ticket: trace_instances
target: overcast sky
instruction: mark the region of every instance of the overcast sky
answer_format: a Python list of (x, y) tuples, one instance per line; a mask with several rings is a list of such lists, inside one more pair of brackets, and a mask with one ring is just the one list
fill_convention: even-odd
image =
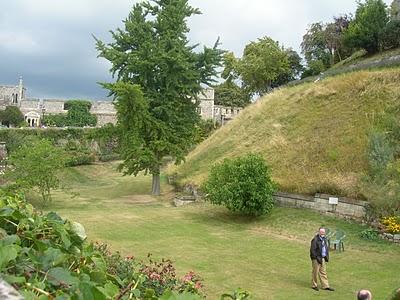
[[(110, 41), (109, 30), (122, 26), (122, 20), (126, 18), (130, 9), (135, 1), (129, 0), (0, 0), (0, 84), (17, 84), (19, 76), (23, 75), (28, 97), (69, 99), (73, 98), (102, 99), (106, 98), (106, 92), (95, 82), (112, 80), (108, 71), (110, 66), (104, 59), (98, 58), (92, 34), (105, 41)], [(287, 46), (299, 51), (301, 41), (308, 24), (319, 21), (329, 22), (333, 16), (345, 13), (354, 13), (356, 6), (356, 0), (201, 0), (188, 0), (192, 6), (200, 8), (202, 15), (192, 17), (188, 22), (191, 29), (189, 36), (192, 42), (212, 46), (219, 36), (224, 49), (234, 51), (237, 56), (241, 56), (244, 46), (260, 37), (269, 36)], [(388, 5), (392, 0), (384, 0)]]

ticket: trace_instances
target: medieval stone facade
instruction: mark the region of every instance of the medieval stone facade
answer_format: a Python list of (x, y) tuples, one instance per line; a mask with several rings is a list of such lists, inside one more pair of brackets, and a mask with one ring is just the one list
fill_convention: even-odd
[[(56, 114), (64, 114), (68, 112), (64, 107), (66, 100), (54, 99), (43, 99), (27, 98), (25, 88), (21, 77), (17, 86), (0, 86), (0, 109), (4, 110), (6, 106), (18, 106), (23, 114), (28, 126), (35, 127), (40, 126), (43, 115)], [(211, 88), (205, 88), (199, 95), (199, 113), (204, 120), (213, 120), (222, 124), (236, 116), (240, 112), (241, 108), (231, 107), (226, 107), (214, 105), (214, 90)], [(116, 111), (111, 101), (93, 101), (90, 112), (97, 116), (97, 125), (102, 126), (108, 123), (116, 124)]]

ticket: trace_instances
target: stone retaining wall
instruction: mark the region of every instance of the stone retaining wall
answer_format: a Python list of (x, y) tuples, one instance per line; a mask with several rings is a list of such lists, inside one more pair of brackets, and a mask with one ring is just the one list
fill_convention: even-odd
[(388, 233), (384, 233), (380, 235), (382, 239), (395, 243), (399, 245), (400, 245), (400, 234), (392, 234)]
[(325, 213), (329, 213), (337, 215), (343, 217), (355, 219), (362, 219), (365, 215), (367, 202), (363, 201), (357, 201), (342, 197), (336, 197), (340, 199), (339, 200), (337, 205), (329, 204), (329, 198), (334, 196), (323, 194), (316, 194), (313, 196), (307, 196), (303, 195), (278, 192), (274, 196), (277, 205), (285, 207), (301, 208), (305, 208), (314, 210)]
[(5, 300), (23, 300), (24, 298), (11, 286), (0, 278), (0, 299)]

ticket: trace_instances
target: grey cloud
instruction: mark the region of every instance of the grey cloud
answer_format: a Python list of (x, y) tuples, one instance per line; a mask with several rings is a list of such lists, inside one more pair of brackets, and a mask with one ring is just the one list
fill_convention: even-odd
[[(122, 20), (126, 18), (130, 9), (135, 1), (127, 0), (0, 0), (0, 84), (16, 84), (20, 75), (24, 76), (29, 96), (35, 97), (84, 98), (106, 98), (106, 92), (95, 82), (102, 81), (110, 81), (109, 64), (104, 60), (98, 58), (92, 34), (103, 40), (110, 40), (109, 31), (123, 26)], [(220, 37), (223, 48), (241, 55), (244, 47), (249, 42), (266, 35), (270, 36), (288, 47), (299, 50), (300, 42), (308, 24), (319, 21), (328, 21), (336, 14), (354, 12), (357, 2), (350, 0), (304, 0), (300, 1), (286, 0), (190, 0), (191, 5), (200, 8), (203, 14), (189, 20), (191, 31), (188, 36), (193, 42), (211, 46)], [(389, 4), (391, 0), (384, 0)]]

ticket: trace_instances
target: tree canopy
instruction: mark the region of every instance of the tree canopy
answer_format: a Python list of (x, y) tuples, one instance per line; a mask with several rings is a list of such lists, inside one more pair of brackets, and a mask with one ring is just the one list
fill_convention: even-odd
[(389, 19), (386, 4), (381, 0), (368, 0), (364, 3), (359, 2), (356, 12), (355, 19), (350, 24), (345, 33), (345, 43), (352, 48), (363, 48), (369, 53), (375, 53), (381, 50), (383, 45), (383, 34)]
[(278, 82), (280, 78), (291, 77), (292, 68), (289, 58), (289, 49), (285, 50), (280, 44), (269, 37), (264, 37), (255, 42), (252, 42), (245, 47), (242, 58), (236, 58), (233, 53), (229, 52), (224, 55), (224, 70), (221, 76), (229, 81), (240, 81), (242, 89), (250, 95), (263, 95), (269, 90)]
[(215, 93), (214, 100), (216, 105), (220, 105), (234, 107), (244, 107), (250, 103), (251, 99), (249, 95), (245, 90), (240, 88), (236, 83), (230, 80), (226, 80), (226, 81), (218, 85), (214, 86)]
[(113, 42), (106, 44), (96, 38), (99, 56), (109, 61), (112, 66), (110, 70), (118, 82), (103, 85), (115, 99), (119, 127), (123, 128), (122, 155), (124, 162), (120, 165), (125, 174), (136, 174), (143, 170), (153, 175), (153, 194), (160, 194), (159, 176), (162, 159), (166, 155), (174, 157), (177, 163), (181, 162), (193, 143), (196, 133), (196, 124), (200, 118), (196, 111), (198, 94), (201, 90), (201, 84), (211, 84), (216, 73), (216, 67), (220, 65), (222, 51), (218, 49), (218, 40), (212, 48), (204, 47), (202, 51), (195, 51), (196, 45), (190, 45), (186, 35), (189, 31), (186, 20), (193, 15), (200, 14), (199, 10), (190, 6), (187, 0), (157, 0), (159, 1), (142, 2), (135, 4), (124, 23), (124, 28), (112, 32)]
[(46, 115), (44, 118), (44, 122), (46, 125), (59, 127), (70, 126), (76, 127), (93, 126), (97, 125), (97, 120), (96, 116), (90, 113), (90, 109), (92, 105), (91, 101), (83, 100), (70, 100), (65, 103), (65, 109), (67, 110), (67, 114), (62, 114)]

